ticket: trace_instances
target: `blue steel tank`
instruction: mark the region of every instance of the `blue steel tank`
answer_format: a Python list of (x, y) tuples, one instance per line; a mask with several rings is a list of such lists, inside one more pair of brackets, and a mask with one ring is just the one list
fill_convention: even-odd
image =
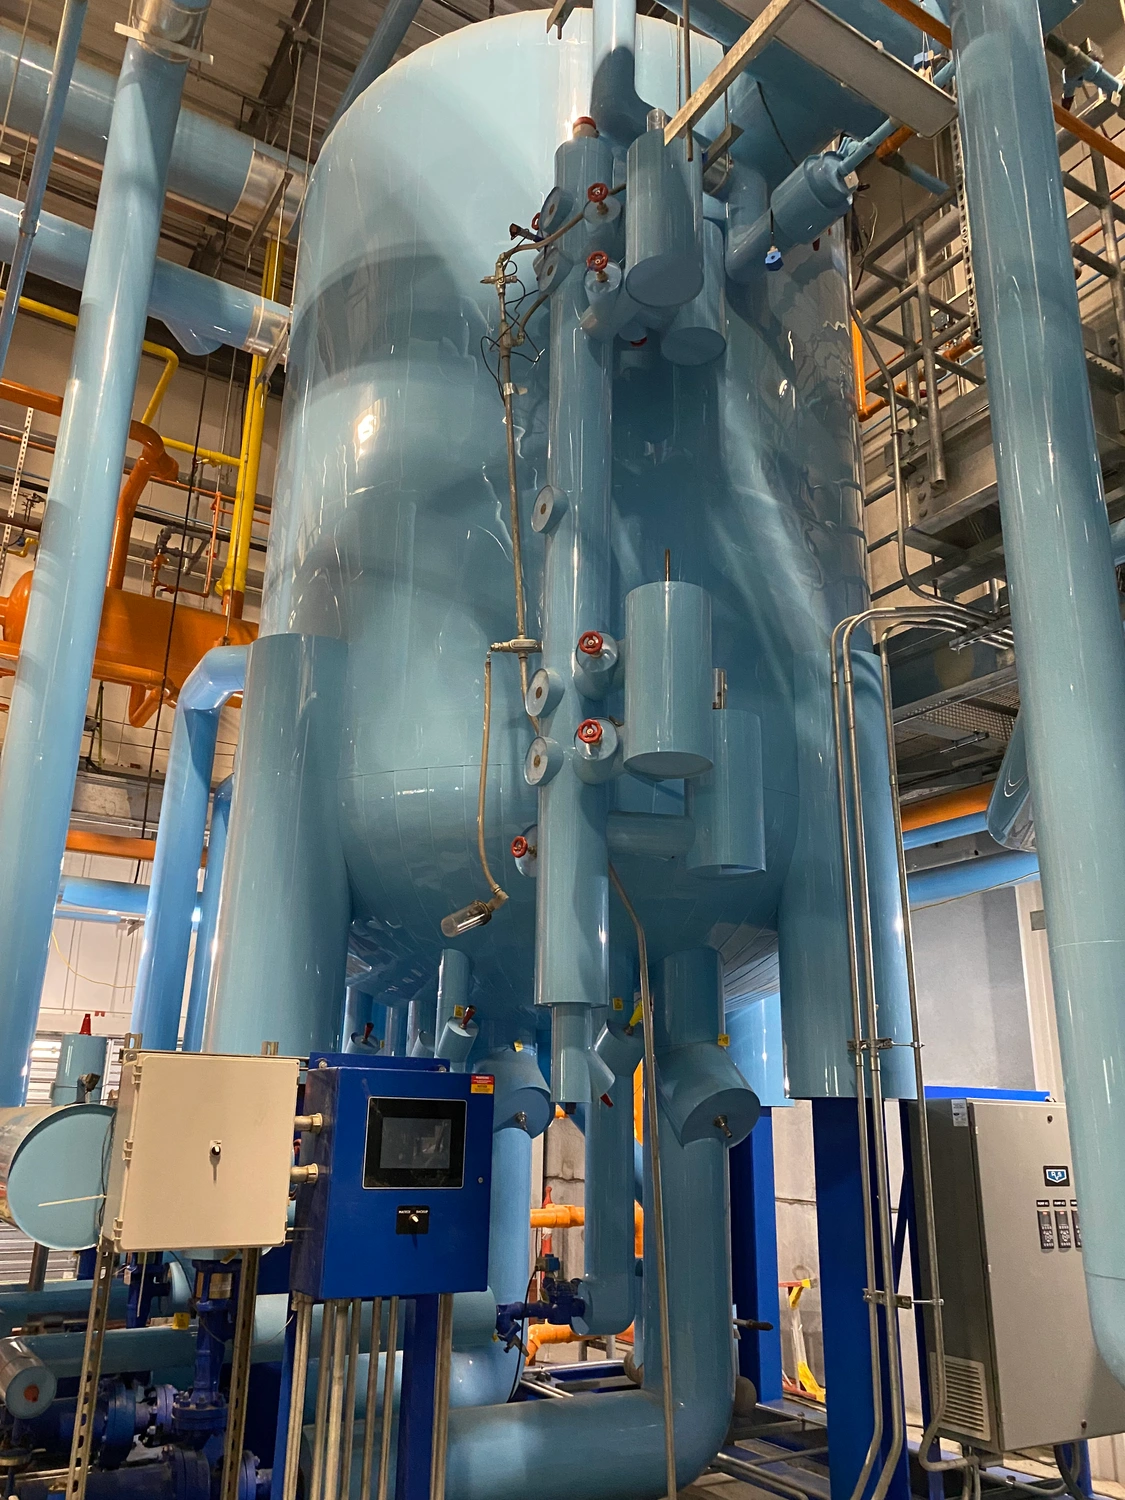
[[(554, 181), (553, 155), (591, 99), (591, 16), (575, 11), (560, 40), (537, 12), (500, 17), (441, 38), (398, 63), (359, 98), (324, 144), (304, 210), (261, 633), (251, 657), (223, 900), (206, 1047), (255, 1052), (265, 1038), (296, 1054), (333, 1045), (342, 1018), (345, 966), (383, 1004), (431, 995), (443, 947), (459, 947), (472, 958), (473, 998), (492, 1043), (534, 1036), (535, 882), (511, 856), (512, 839), (534, 833), (538, 805), (523, 768), (535, 732), (524, 711), (515, 657), (494, 655), (485, 830), (488, 859), (509, 896), (489, 923), (447, 943), (440, 921), (487, 891), (476, 848), (485, 652), (515, 634), (504, 417), (496, 367), (497, 297), (489, 278), (513, 224), (531, 225)], [(696, 366), (669, 363), (656, 336), (616, 340), (614, 359), (610, 633), (626, 637), (626, 595), (665, 578), (699, 586), (711, 596), (713, 664), (725, 674), (725, 711), (757, 716), (762, 743), (735, 780), (760, 782), (762, 866), (633, 847), (624, 819), (610, 853), (646, 927), (652, 959), (703, 946), (729, 959), (778, 933), (791, 1091), (806, 1095), (851, 1093), (850, 1003), (829, 680), (829, 636), (835, 622), (867, 606), (842, 225), (750, 286), (727, 286), (721, 355)], [(544, 548), (530, 515), (547, 473), (549, 364), (546, 308), (533, 314), (512, 371), (529, 635), (538, 634)], [(670, 113), (677, 107), (677, 30), (643, 16), (636, 30), (636, 93)], [(891, 939), (901, 931), (886, 787), (869, 820), (873, 886)], [(608, 793), (613, 812), (685, 814), (684, 782), (622, 774)], [(883, 1034), (903, 1038), (902, 974), (889, 938), (881, 955)], [(790, 168), (759, 105), (740, 157), (760, 141), (765, 185)], [(859, 685), (873, 783), (886, 759), (875, 679)], [(508, 297), (522, 314), (536, 295), (530, 253)], [(717, 44), (694, 36), (696, 80), (720, 57)], [(632, 952), (632, 931), (611, 903), (612, 945)], [(706, 197), (705, 217), (722, 230), (725, 204)], [(838, 121), (803, 122), (811, 146)], [(909, 1052), (891, 1052), (889, 1092)], [(721, 107), (701, 125), (705, 136), (721, 128)], [(620, 719), (622, 694), (598, 711)]]

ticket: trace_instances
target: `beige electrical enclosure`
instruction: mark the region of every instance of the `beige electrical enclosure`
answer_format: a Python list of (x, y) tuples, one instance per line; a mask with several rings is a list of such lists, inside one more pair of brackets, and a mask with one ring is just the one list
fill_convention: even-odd
[(285, 1240), (299, 1065), (297, 1058), (233, 1056), (154, 1051), (125, 1053), (109, 1163), (103, 1234), (124, 1252), (202, 1247), (229, 1249), (278, 1245)]

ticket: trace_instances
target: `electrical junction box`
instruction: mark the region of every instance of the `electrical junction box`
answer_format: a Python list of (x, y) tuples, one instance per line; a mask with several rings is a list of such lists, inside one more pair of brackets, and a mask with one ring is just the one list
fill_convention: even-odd
[(444, 1060), (312, 1055), (309, 1062), (302, 1113), (323, 1116), (320, 1130), (302, 1136), (301, 1164), (317, 1166), (316, 1180), (302, 1185), (297, 1193), (290, 1287), (316, 1299), (365, 1298), (483, 1290), (487, 1288), (494, 1080), (489, 1074), (450, 1073)]
[(218, 1250), (273, 1246), (284, 1243), (289, 1204), (299, 1064), (296, 1058), (135, 1051), (124, 1054), (117, 1110), (109, 1156), (103, 1234), (124, 1252), (208, 1248)]
[(947, 1405), (942, 1433), (968, 1445), (995, 1453), (1125, 1432), (1125, 1395), (1098, 1354), (1091, 1329), (1084, 1282), (1079, 1204), (1074, 1185), (1065, 1106), (1047, 1102), (946, 1099), (927, 1101), (946, 1356)]

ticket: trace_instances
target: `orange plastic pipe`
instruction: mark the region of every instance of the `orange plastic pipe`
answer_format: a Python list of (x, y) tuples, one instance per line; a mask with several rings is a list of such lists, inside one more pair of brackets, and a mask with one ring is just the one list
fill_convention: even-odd
[(935, 825), (957, 818), (986, 810), (992, 793), (992, 782), (962, 789), (902, 807), (901, 824), (904, 831)]

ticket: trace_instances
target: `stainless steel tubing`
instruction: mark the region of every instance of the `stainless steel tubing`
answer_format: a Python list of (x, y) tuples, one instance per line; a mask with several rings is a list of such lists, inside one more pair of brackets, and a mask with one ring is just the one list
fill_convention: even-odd
[[(330, 1305), (334, 1324), (331, 1367), (328, 1397), (327, 1420), (327, 1434), (323, 1472), (323, 1494), (320, 1500), (337, 1500), (339, 1489), (346, 1361), (348, 1350), (347, 1330), (350, 1301), (334, 1300)], [(325, 1372), (322, 1365), (319, 1375), (320, 1380), (324, 1380)]]
[(669, 1303), (659, 1136), (654, 1020), (648, 968), (647, 944), (643, 926), (611, 862), (608, 869), (610, 880), (634, 928), (637, 944), (644, 1041), (643, 1074), (645, 1105), (645, 1126), (649, 1141), (654, 1219), (653, 1242), (655, 1246), (661, 1350), (661, 1368), (667, 1486), (666, 1500), (676, 1500), (677, 1492)]
[[(369, 1359), (366, 1391), (362, 1461), (361, 1467), (360, 1500), (371, 1500), (371, 1486), (374, 1468), (378, 1373), (381, 1335), (382, 1300), (378, 1297), (372, 1301), (369, 1346)], [(296, 1500), (286, 1493), (282, 1500)]]
[(347, 1372), (343, 1403), (342, 1422), (343, 1448), (340, 1469), (339, 1493), (343, 1500), (349, 1500), (352, 1457), (355, 1432), (355, 1402), (363, 1305), (361, 1299), (354, 1299), (350, 1305), (350, 1320), (347, 1361)]
[(295, 1324), (294, 1349), (286, 1443), (285, 1466), (283, 1479), (282, 1500), (296, 1500), (303, 1418), (312, 1325), (313, 1301), (306, 1294), (295, 1293), (293, 1301)]
[(922, 351), (923, 370), (926, 386), (926, 407), (930, 481), (933, 486), (943, 488), (946, 482), (946, 470), (935, 357), (928, 265), (924, 231), (917, 225), (914, 231), (915, 268), (919, 322), (919, 335)]
[(807, 1492), (747, 1460), (735, 1458), (721, 1451), (711, 1462), (711, 1468), (725, 1474), (742, 1479), (752, 1485), (775, 1491), (789, 1500), (810, 1500)]
[(447, 1293), (439, 1296), (431, 1452), (430, 1500), (444, 1500), (446, 1485), (446, 1465), (447, 1457), (453, 1317), (453, 1294)]
[(308, 1500), (322, 1500), (329, 1387), (328, 1371), (331, 1365), (335, 1330), (334, 1303), (328, 1302), (323, 1306), (321, 1336), (318, 1366), (317, 1397), (316, 1401), (312, 1450), (311, 1471)]
[[(400, 1299), (396, 1296), (389, 1299), (388, 1330), (380, 1437), (380, 1454), (376, 1500), (387, 1500), (390, 1470), (390, 1456), (393, 1421), (395, 1375)], [(313, 1495), (309, 1500), (318, 1500)]]
[(1114, 210), (1116, 206), (1110, 195), (1105, 159), (1097, 152), (1091, 151), (1090, 155), (1095, 188), (1100, 197), (1099, 216), (1104, 238), (1105, 257), (1115, 272), (1110, 280), (1111, 294), (1117, 333), (1117, 362), (1125, 367), (1125, 285), (1122, 280), (1121, 256), (1118, 244)]

